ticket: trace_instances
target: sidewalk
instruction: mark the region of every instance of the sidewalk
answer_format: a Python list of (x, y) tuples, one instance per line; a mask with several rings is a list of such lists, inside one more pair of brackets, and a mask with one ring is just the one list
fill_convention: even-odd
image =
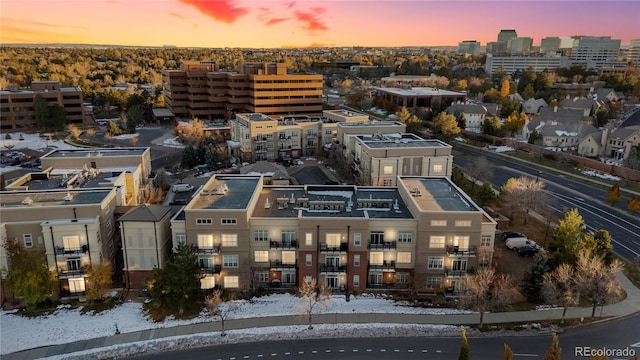
[[(220, 321), (185, 325), (168, 328), (159, 328), (120, 334), (87, 340), (83, 340), (65, 344), (55, 345), (8, 354), (2, 356), (2, 360), (20, 360), (35, 359), (122, 344), (195, 334), (220, 331), (221, 327)], [(346, 324), (373, 323), (455, 325), (471, 325), (479, 323), (479, 314), (416, 315), (412, 314), (352, 313), (329, 313), (313, 315), (313, 324)], [(609, 319), (631, 315), (640, 311), (640, 289), (636, 288), (624, 275), (618, 273), (618, 278), (627, 294), (624, 300), (618, 303), (597, 308), (595, 317)], [(489, 313), (484, 314), (484, 323), (489, 324), (538, 322), (548, 320), (559, 320), (562, 316), (562, 309), (553, 309), (549, 310)], [(225, 321), (225, 330), (232, 330), (278, 326), (307, 325), (307, 320), (304, 316), (296, 315), (233, 319)], [(590, 318), (592, 310), (590, 306), (584, 308), (568, 308), (565, 318), (569, 319)]]

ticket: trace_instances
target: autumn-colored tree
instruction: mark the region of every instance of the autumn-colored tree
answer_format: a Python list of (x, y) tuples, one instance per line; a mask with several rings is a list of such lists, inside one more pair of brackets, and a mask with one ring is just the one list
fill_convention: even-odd
[(320, 309), (318, 308), (326, 307), (331, 299), (334, 291), (329, 287), (323, 284), (318, 286), (317, 281), (314, 277), (311, 281), (302, 281), (302, 284), (298, 287), (299, 307), (300, 312), (308, 318), (308, 328), (309, 330), (313, 329), (312, 320), (312, 316)]
[(448, 114), (444, 112), (440, 112), (434, 121), (431, 129), (434, 136), (440, 138), (444, 140), (448, 140), (458, 135), (461, 131), (454, 115)]
[(584, 221), (577, 209), (572, 209), (565, 213), (564, 217), (558, 221), (557, 225), (552, 234), (548, 249), (553, 255), (553, 260), (555, 264), (566, 263), (574, 264), (581, 239), (586, 228)]
[(568, 307), (577, 304), (578, 298), (578, 291), (575, 280), (575, 271), (571, 264), (564, 263), (559, 265), (556, 269), (549, 273), (545, 273), (543, 276), (543, 281), (542, 294), (546, 303), (553, 305), (558, 305), (563, 307), (561, 323), (564, 323), (566, 312)]
[(575, 269), (575, 277), (576, 285), (580, 292), (581, 296), (584, 296), (591, 301), (592, 307), (592, 311), (591, 318), (595, 316), (596, 307), (610, 302), (620, 297), (623, 292), (620, 282), (617, 280), (616, 275), (622, 268), (622, 264), (616, 260), (611, 265), (607, 265), (604, 261), (602, 256), (595, 255), (589, 250), (581, 250), (578, 254)]
[(466, 330), (463, 328), (461, 329), (462, 339), (461, 346), (458, 358), (458, 360), (469, 360), (470, 358), (470, 349), (467, 338), (466, 334)]
[(557, 336), (555, 332), (553, 332), (552, 335), (552, 343), (546, 355), (545, 354), (544, 360), (561, 360), (561, 349), (559, 346), (559, 342)]
[(89, 137), (90, 141), (93, 141), (93, 139), (96, 133), (96, 130), (92, 128), (87, 128), (89, 129), (85, 130), (85, 134)]
[(74, 140), (78, 140), (81, 134), (82, 134), (82, 130), (77, 126), (74, 124), (71, 124), (67, 125), (67, 128), (71, 136), (72, 136)]
[(459, 300), (459, 307), (465, 308), (480, 312), (480, 317), (479, 326), (483, 327), (484, 312), (491, 310), (505, 309), (512, 300), (515, 293), (515, 289), (512, 283), (512, 278), (504, 274), (497, 274), (494, 269), (483, 268), (474, 274), (466, 274), (464, 280), (465, 285)]
[(509, 346), (505, 343), (504, 345), (504, 349), (503, 360), (513, 360), (513, 352)]
[(502, 81), (500, 90), (500, 94), (501, 98), (506, 98), (510, 93), (510, 79), (507, 77), (505, 77)]
[(528, 116), (524, 113), (520, 113), (514, 112), (507, 117), (507, 119), (502, 127), (502, 129), (506, 132), (511, 136), (513, 136), (517, 133), (521, 131), (525, 124)]
[(637, 212), (635, 211), (640, 211), (640, 200), (638, 196), (639, 195), (635, 195), (628, 201), (627, 205), (627, 208), (633, 213)]
[(110, 262), (106, 261), (97, 265), (93, 265), (87, 269), (87, 292), (86, 296), (88, 301), (96, 301), (101, 300), (108, 290), (112, 289), (112, 267)]
[(544, 187), (544, 182), (523, 176), (519, 178), (511, 178), (501, 187), (500, 192), (505, 207), (509, 209), (511, 213), (511, 218), (515, 215), (523, 215), (525, 224), (527, 223), (527, 219), (530, 211), (535, 211), (541, 208), (545, 201), (545, 195), (543, 191)]
[(189, 143), (194, 144), (201, 140), (203, 140), (205, 137), (204, 129), (205, 125), (203, 121), (197, 118), (193, 118), (186, 124), (182, 123), (176, 126), (175, 132), (181, 140)]
[(422, 128), (422, 123), (420, 119), (415, 115), (411, 114), (405, 106), (400, 111), (395, 114), (398, 116), (398, 120), (406, 126), (406, 132), (420, 135)]
[(613, 206), (615, 206), (621, 199), (621, 193), (620, 188), (618, 184), (614, 184), (607, 192), (607, 201)]
[(159, 187), (153, 186), (152, 184), (148, 184), (140, 188), (139, 192), (140, 200), (139, 202), (142, 204), (159, 204), (163, 203), (165, 196), (165, 192)]

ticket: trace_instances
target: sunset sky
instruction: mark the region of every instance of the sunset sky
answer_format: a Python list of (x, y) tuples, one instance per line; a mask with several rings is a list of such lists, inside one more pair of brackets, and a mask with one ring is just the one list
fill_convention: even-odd
[(516, 29), (519, 36), (532, 37), (534, 45), (538, 45), (543, 37), (580, 35), (597, 36), (610, 36), (625, 43), (640, 37), (640, 1), (543, 1), (459, 1), (405, 0), (383, 1), (358, 0), (292, 1), (218, 0), (71, 0), (67, 1), (45, 0), (1, 0), (0, 5), (0, 43), (29, 43), (33, 44), (68, 43), (148, 46), (174, 45), (180, 47), (239, 47), (262, 48), (324, 46), (429, 46), (455, 45), (464, 40), (477, 40), (484, 46), (489, 41), (496, 41), (499, 29)]

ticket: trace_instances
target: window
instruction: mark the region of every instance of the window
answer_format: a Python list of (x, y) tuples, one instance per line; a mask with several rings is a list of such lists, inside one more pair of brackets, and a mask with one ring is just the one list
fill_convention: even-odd
[(440, 288), (442, 282), (442, 278), (440, 277), (427, 277), (426, 282), (426, 287), (431, 289), (435, 289)]
[(435, 227), (446, 226), (447, 226), (447, 220), (431, 220), (431, 226)]
[(458, 227), (470, 227), (471, 225), (471, 220), (456, 220), (455, 222), (455, 226)]
[(237, 238), (237, 234), (222, 234), (222, 245), (225, 247), (237, 247), (238, 245)]
[(267, 271), (259, 271), (255, 273), (255, 275), (256, 281), (260, 283), (265, 283), (269, 281), (269, 272)]
[(107, 234), (111, 234), (113, 229), (112, 228), (112, 223), (111, 219), (108, 219), (106, 222), (106, 226)]
[(400, 272), (396, 273), (396, 283), (401, 284), (408, 284), (410, 281), (410, 274), (407, 272)]
[(296, 239), (296, 235), (295, 231), (288, 230), (286, 231), (282, 231), (281, 236), (282, 243), (287, 244), (292, 244)]
[(384, 179), (386, 180), (383, 180), (383, 184), (382, 185), (386, 187), (392, 186), (393, 184), (393, 180), (388, 179)]
[(369, 274), (369, 284), (372, 285), (381, 285), (382, 283), (382, 272), (373, 272)]
[(80, 248), (80, 240), (78, 236), (63, 236), (63, 245), (65, 250), (79, 250)]
[(305, 257), (305, 262), (306, 266), (312, 266), (312, 254), (306, 254)]
[(462, 249), (468, 249), (469, 247), (469, 236), (454, 236), (454, 246), (457, 246)]
[(223, 255), (223, 267), (233, 268), (237, 268), (238, 266), (238, 255)]
[(479, 262), (479, 266), (483, 268), (485, 268), (489, 266), (489, 256), (485, 254), (484, 256), (483, 254)]
[(354, 267), (359, 267), (360, 265), (360, 256), (361, 255), (357, 254), (355, 255), (354, 256)]
[(398, 252), (397, 255), (397, 263), (402, 264), (410, 264), (412, 261), (412, 253), (410, 252)]
[(308, 284), (310, 284), (312, 280), (312, 276), (311, 275), (307, 275), (306, 274), (305, 279), (304, 281)]
[(214, 268), (214, 262), (213, 258), (209, 258), (200, 258), (199, 260), (199, 264), (201, 269), (210, 269)]
[(23, 238), (24, 246), (27, 248), (29, 248), (33, 246), (32, 234), (23, 234)]
[(70, 271), (77, 271), (81, 270), (81, 263), (80, 258), (71, 258), (67, 260), (67, 270)]
[(254, 233), (254, 241), (268, 241), (268, 231), (266, 230), (255, 230)]
[(326, 234), (326, 243), (328, 247), (333, 247), (333, 248), (341, 246), (340, 245), (340, 234)]
[(221, 224), (224, 225), (233, 225), (237, 224), (237, 219), (235, 218), (222, 218), (221, 220)]
[(444, 248), (445, 244), (445, 236), (436, 236), (432, 235), (431, 237), (430, 235), (429, 247), (432, 248)]
[(383, 252), (371, 252), (369, 261), (371, 265), (382, 265), (383, 263)]
[(442, 269), (443, 267), (443, 257), (428, 257), (428, 261), (427, 268), (430, 269)]
[(312, 246), (313, 244), (313, 234), (311, 233), (306, 233), (305, 236), (305, 245), (308, 246)]
[(82, 278), (72, 278), (68, 279), (70, 293), (81, 293), (85, 291), (85, 283), (84, 278), (80, 277)]
[(255, 252), (254, 250), (254, 258), (255, 262), (268, 262), (269, 260), (269, 251), (260, 251), (256, 250)]
[(198, 247), (201, 248), (213, 248), (213, 235), (211, 234), (199, 234), (197, 235)]
[(384, 242), (384, 232), (380, 231), (372, 231), (370, 235), (370, 244), (375, 245), (382, 245)]
[(215, 287), (215, 277), (213, 276), (204, 276), (200, 281), (201, 285), (201, 289), (211, 289)]
[(354, 246), (360, 246), (361, 244), (361, 233), (354, 233)]
[(196, 224), (199, 225), (212, 224), (212, 219), (210, 218), (197, 218), (196, 220)]
[(402, 231), (398, 232), (398, 242), (401, 243), (411, 243), (412, 241), (412, 232), (407, 232)]
[(184, 233), (176, 233), (175, 237), (176, 241), (176, 244), (186, 244), (186, 234)]
[(383, 174), (386, 175), (392, 175), (393, 173), (393, 166), (389, 165), (385, 165), (384, 167), (383, 165)]
[(282, 263), (285, 264), (289, 264), (291, 265), (296, 263), (296, 257), (295, 259), (296, 252), (294, 251), (282, 251)]
[(354, 275), (353, 278), (353, 286), (355, 287), (359, 286), (359, 275)]
[(489, 247), (491, 244), (491, 236), (482, 235), (484, 236), (481, 237), (481, 242), (480, 246), (483, 247)]
[(239, 286), (239, 277), (237, 276), (225, 276), (224, 279), (224, 284), (225, 288), (238, 288)]
[(443, 171), (443, 165), (441, 164), (434, 164), (433, 167), (433, 172), (436, 173), (442, 173)]

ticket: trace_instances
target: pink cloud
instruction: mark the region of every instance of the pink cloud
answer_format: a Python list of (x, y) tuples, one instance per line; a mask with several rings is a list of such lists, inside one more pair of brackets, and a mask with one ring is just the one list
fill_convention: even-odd
[(288, 18), (270, 18), (272, 19), (268, 19), (265, 23), (265, 25), (269, 26), (277, 24), (284, 21), (288, 20)]
[(235, 6), (234, 0), (179, 0), (180, 2), (194, 7), (202, 13), (218, 21), (219, 21), (231, 24), (241, 17), (248, 13), (248, 9)]
[(319, 15), (325, 12), (327, 10), (324, 8), (316, 7), (311, 9), (314, 12), (307, 12), (296, 10), (294, 13), (297, 20), (303, 23), (302, 28), (309, 32), (323, 31), (327, 31), (329, 28), (319, 19)]
[(290, 1), (292, 2), (285, 3), (285, 6), (290, 9), (294, 7), (295, 6), (295, 2), (294, 1)]

